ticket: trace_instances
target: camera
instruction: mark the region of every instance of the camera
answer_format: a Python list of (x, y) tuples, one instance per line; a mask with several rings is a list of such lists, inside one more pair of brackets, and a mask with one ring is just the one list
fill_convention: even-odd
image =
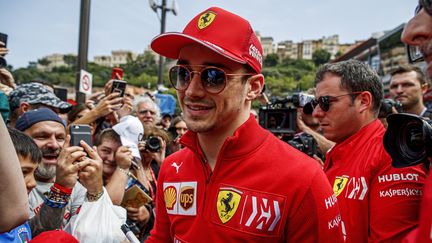
[(286, 142), (288, 143), (288, 144), (311, 157), (318, 154), (317, 145), (317, 143), (313, 136), (307, 133), (301, 133), (296, 135), (290, 140)]
[(383, 99), (381, 102), (381, 106), (380, 108), (378, 117), (381, 118), (385, 118), (389, 115), (394, 113), (393, 112), (392, 108), (394, 107), (398, 113), (404, 112), (403, 111), (402, 104), (398, 101), (397, 101), (390, 99)]
[[(259, 113), (259, 124), (263, 127), (279, 137), (293, 147), (310, 156), (317, 155), (319, 156), (316, 141), (312, 135), (305, 133), (295, 134), (297, 129), (297, 108), (303, 108), (304, 111), (307, 106), (313, 111), (310, 103), (314, 98), (314, 96), (301, 93), (295, 93), (291, 96), (284, 99), (274, 99), (266, 106), (260, 108)], [(312, 112), (307, 113), (307, 114), (311, 114)]]
[(289, 134), (293, 135), (297, 128), (296, 122), (297, 116), (297, 108), (307, 106), (314, 97), (314, 96), (301, 93), (295, 93), (291, 96), (283, 99), (273, 98), (269, 104), (260, 108), (259, 113), (259, 124), (264, 128), (275, 134)]
[(392, 163), (393, 167), (400, 168), (419, 164), (428, 161), (428, 157), (432, 156), (432, 121), (423, 119), (423, 118), (416, 115), (404, 113), (392, 114), (387, 117), (388, 127), (384, 136), (384, 148), (392, 158)]
[(149, 136), (145, 141), (144, 139), (145, 145), (145, 149), (149, 151), (150, 152), (158, 152), (161, 148), (161, 144), (159, 138), (155, 136)]

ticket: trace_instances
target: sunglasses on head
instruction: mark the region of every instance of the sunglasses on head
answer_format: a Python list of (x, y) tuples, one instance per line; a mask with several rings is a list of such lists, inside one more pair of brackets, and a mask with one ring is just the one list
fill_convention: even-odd
[(346, 95), (355, 96), (363, 92), (359, 91), (360, 92), (354, 92), (337, 96), (322, 96), (318, 98), (311, 101), (311, 104), (314, 110), (318, 105), (319, 105), (322, 111), (327, 112), (330, 108), (331, 101), (332, 102), (337, 101), (339, 97), (348, 96)]
[[(202, 86), (207, 92), (213, 94), (217, 94), (223, 91), (225, 87), (228, 76), (241, 76), (256, 75), (253, 73), (248, 73), (230, 74), (226, 73), (223, 69), (216, 67), (211, 66), (195, 65), (188, 66), (180, 65), (175, 65), (170, 69), (169, 74), (169, 78), (171, 83), (176, 90), (181, 91), (185, 91), (188, 87), (192, 79), (194, 74), (199, 74)], [(194, 71), (190, 70), (190, 67), (197, 67), (195, 66), (202, 67), (201, 71)]]

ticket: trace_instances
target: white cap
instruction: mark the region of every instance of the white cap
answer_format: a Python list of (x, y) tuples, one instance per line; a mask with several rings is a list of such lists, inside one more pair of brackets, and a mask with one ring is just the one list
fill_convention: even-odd
[(131, 150), (134, 157), (141, 159), (138, 147), (138, 138), (144, 134), (144, 128), (141, 122), (138, 118), (134, 116), (128, 115), (128, 116), (121, 118), (119, 123), (113, 126), (113, 130), (120, 136), (121, 140), (123, 146), (128, 146)]

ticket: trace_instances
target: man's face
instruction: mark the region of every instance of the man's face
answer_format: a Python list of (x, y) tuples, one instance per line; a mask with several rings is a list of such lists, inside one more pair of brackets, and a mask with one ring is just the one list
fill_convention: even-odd
[(64, 144), (66, 135), (65, 127), (61, 124), (57, 122), (53, 121), (43, 121), (35, 124), (23, 132), (32, 138), (42, 152), (42, 162), (37, 169), (36, 173), (39, 177), (46, 178), (51, 178), (55, 176), (55, 169), (57, 164), (57, 160), (60, 152)]
[(421, 9), (407, 24), (402, 34), (402, 41), (410, 45), (415, 46), (419, 46), (422, 53), (428, 65), (427, 70), (429, 77), (432, 77), (432, 17), (423, 9)]
[(421, 86), (420, 82), (417, 78), (417, 74), (414, 70), (409, 72), (401, 73), (395, 75), (391, 78), (390, 85), (390, 94), (393, 99), (401, 102), (401, 103), (405, 109), (409, 109), (418, 105), (422, 102), (423, 94), (426, 90), (423, 88), (428, 88), (425, 86)]
[(137, 104), (137, 115), (138, 117), (144, 125), (155, 125), (156, 121), (156, 112), (153, 106), (150, 104), (146, 102), (139, 102), (141, 103)]
[(64, 144), (66, 135), (65, 127), (61, 124), (57, 122), (53, 121), (44, 121), (35, 124), (26, 130), (25, 129), (25, 133), (30, 136), (41, 150), (43, 156), (41, 161), (45, 164), (51, 164), (56, 165), (57, 163), (58, 156)]
[(350, 95), (344, 95), (350, 93), (349, 91), (341, 89), (340, 85), (341, 83), (341, 78), (330, 73), (324, 75), (323, 80), (316, 85), (316, 97), (318, 98), (322, 96), (333, 96), (331, 97), (342, 96), (337, 98), (331, 99), (330, 106), (328, 111), (323, 111), (319, 105), (314, 108), (313, 117), (317, 118), (320, 124), (324, 136), (328, 139), (337, 143), (342, 142), (357, 131), (361, 126), (358, 116), (356, 100), (353, 102)]
[(111, 139), (104, 139), (101, 144), (97, 147), (97, 151), (103, 162), (103, 174), (106, 178), (111, 176), (114, 172), (117, 166), (116, 162), (115, 161), (115, 153), (117, 150), (121, 145), (121, 144)]
[(163, 117), (161, 120), (161, 124), (164, 128), (168, 128), (170, 126), (171, 122), (171, 118), (167, 116)]
[(20, 155), (18, 155), (22, 172), (24, 177), (25, 183), (27, 190), (28, 195), (30, 193), (32, 189), (36, 187), (36, 181), (34, 175), (36, 168), (39, 165), (31, 160), (31, 156), (23, 157)]
[[(213, 94), (206, 92), (201, 82), (201, 76), (195, 72), (187, 89), (181, 92), (177, 91), (178, 99), (182, 110), (184, 114), (184, 118), (189, 129), (195, 132), (203, 133), (210, 132), (219, 132), (233, 131), (243, 122), (242, 117), (249, 117), (249, 106), (245, 103), (247, 91), (246, 85), (242, 84), (241, 80), (242, 76), (228, 76), (227, 82), (223, 91), (218, 94)], [(191, 45), (183, 48), (180, 53), (178, 63), (187, 67), (192, 71), (200, 72), (204, 66), (213, 66), (221, 68), (227, 73), (246, 73), (241, 64), (232, 61), (220, 55), (201, 45)]]

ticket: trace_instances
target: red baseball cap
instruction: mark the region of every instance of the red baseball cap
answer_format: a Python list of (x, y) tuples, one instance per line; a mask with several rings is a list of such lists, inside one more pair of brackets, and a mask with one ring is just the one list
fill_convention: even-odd
[(198, 43), (207, 47), (225, 57), (234, 61), (251, 66), (257, 73), (261, 73), (262, 63), (262, 47), (249, 22), (241, 17), (218, 7), (212, 7), (197, 15), (190, 21), (182, 32), (169, 32), (161, 34), (154, 38), (151, 43), (151, 48), (160, 55), (173, 59), (178, 59), (180, 51), (183, 47), (191, 44)]
[(66, 243), (79, 243), (79, 242), (76, 238), (62, 230), (50, 230), (52, 231), (47, 231), (43, 232), (34, 238), (29, 242), (34, 243), (47, 243), (45, 242), (55, 243), (59, 242)]

